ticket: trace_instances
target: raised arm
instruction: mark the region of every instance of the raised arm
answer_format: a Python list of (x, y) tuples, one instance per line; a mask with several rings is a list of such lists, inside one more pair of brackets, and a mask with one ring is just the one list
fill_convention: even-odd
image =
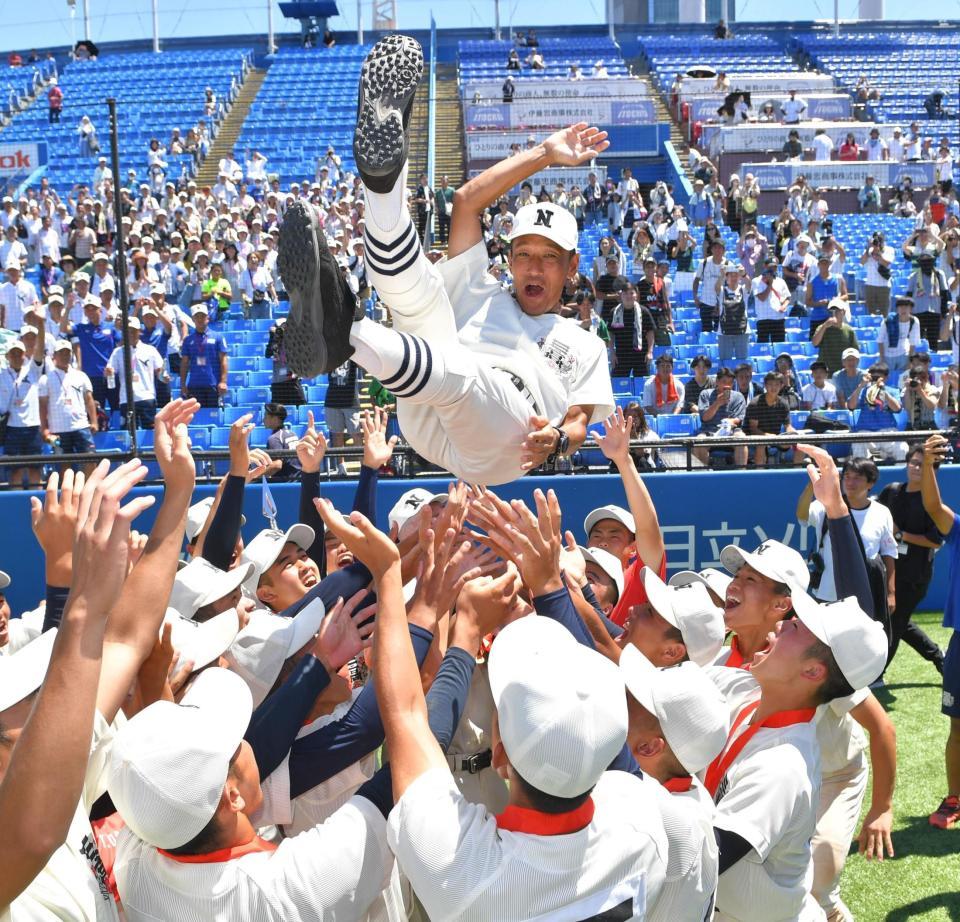
[(309, 557), (318, 565), (322, 577), (326, 575), (325, 529), (323, 521), (316, 509), (314, 502), (319, 496), (319, 471), (327, 449), (327, 443), (324, 434), (316, 428), (313, 411), (308, 411), (308, 421), (306, 430), (295, 448), (301, 465), (301, 479), (298, 521), (314, 529), (315, 535), (314, 543), (307, 551)]
[(637, 554), (643, 564), (659, 574), (665, 552), (665, 547), (655, 507), (647, 489), (641, 478), (630, 453), (630, 422), (625, 419), (622, 408), (618, 407), (615, 414), (604, 421), (604, 435), (596, 433), (595, 437), (604, 455), (616, 463), (621, 476), (630, 511), (635, 521)]
[(177, 399), (158, 411), (155, 427), (155, 453), (165, 484), (164, 497), (142, 556), (128, 577), (110, 616), (104, 644), (103, 667), (96, 706), (108, 723), (114, 719), (142, 664), (155, 644), (172, 589), (184, 532), (187, 511), (192, 497), (196, 473), (195, 463), (189, 449), (188, 426), (199, 406), (198, 401)]
[(106, 477), (107, 464), (97, 468), (85, 484), (83, 473), (64, 472), (64, 485), (76, 499), (78, 514), (72, 554), (77, 563), (76, 574), (45, 677), (33, 704), (28, 698), (13, 707), (29, 713), (0, 784), (0, 823), (6, 834), (0, 838), (0, 910), (5, 910), (29, 885), (65, 840), (82, 793), (90, 751), (107, 616), (111, 602), (120, 590), (127, 572), (127, 549), (131, 521), (154, 502), (152, 497), (140, 497), (121, 507), (122, 500), (146, 474), (146, 468), (134, 460)]
[(939, 532), (945, 536), (949, 535), (954, 525), (955, 515), (952, 509), (943, 503), (936, 477), (936, 466), (945, 459), (949, 444), (942, 436), (934, 435), (927, 439), (924, 445), (924, 453), (921, 474), (921, 492), (924, 509), (933, 520)]
[(484, 209), (511, 189), (538, 172), (554, 165), (579, 166), (593, 159), (609, 146), (606, 132), (581, 122), (551, 134), (544, 142), (492, 166), (454, 191), (454, 202), (450, 226), (448, 256), (452, 258), (468, 250), (483, 238), (479, 220)]

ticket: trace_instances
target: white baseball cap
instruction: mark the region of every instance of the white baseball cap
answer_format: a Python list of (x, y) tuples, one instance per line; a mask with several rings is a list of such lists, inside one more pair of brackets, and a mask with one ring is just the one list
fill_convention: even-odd
[(68, 351), (72, 352), (73, 346), (69, 340), (61, 339), (55, 341), (54, 346), (54, 353), (62, 351)]
[(705, 586), (697, 581), (678, 586), (665, 584), (654, 571), (644, 566), (640, 573), (640, 578), (652, 607), (669, 623), (680, 631), (689, 659), (699, 665), (711, 664), (722, 647), (726, 631), (723, 616), (723, 610), (714, 604)]
[(51, 659), (57, 629), (51, 629), (43, 633), (11, 655), (0, 657), (0, 712), (4, 711), (31, 695), (42, 685)]
[(281, 616), (259, 609), (252, 612), (247, 626), (238, 633), (224, 653), (230, 669), (241, 677), (251, 690), (255, 708), (265, 699), (276, 682), (285, 661), (299, 650), (317, 634), (327, 611), (321, 599), (314, 599), (293, 617)]
[(252, 565), (253, 569), (245, 581), (245, 586), (250, 592), (255, 594), (260, 579), (264, 572), (274, 564), (282, 551), (285, 544), (292, 542), (306, 551), (314, 544), (315, 532), (311, 527), (297, 523), (285, 532), (275, 529), (263, 529), (244, 549), (242, 560)]
[(615, 601), (619, 601), (624, 589), (624, 576), (622, 563), (617, 557), (600, 548), (589, 548), (582, 546), (577, 546), (586, 562), (593, 563), (598, 567), (614, 582), (617, 592), (617, 596)]
[(0, 590), (6, 589), (10, 586), (12, 581), (10, 576), (4, 571), (0, 571)]
[(242, 562), (236, 567), (228, 571), (224, 571), (200, 557), (195, 557), (177, 572), (169, 601), (167, 607), (174, 609), (184, 618), (192, 619), (200, 608), (232, 593), (254, 573), (253, 564)]
[(818, 602), (805, 592), (794, 592), (790, 598), (797, 617), (816, 637), (830, 648), (840, 670), (851, 687), (855, 690), (866, 688), (881, 675), (886, 664), (888, 652), (888, 642), (881, 624), (869, 617), (860, 607), (854, 596), (828, 603)]
[(579, 236), (576, 219), (567, 209), (549, 202), (543, 203), (535, 202), (524, 206), (516, 211), (513, 230), (507, 239), (510, 243), (522, 236), (531, 235), (542, 236), (568, 251), (577, 251)]
[(115, 735), (111, 755), (108, 791), (127, 827), (145, 843), (164, 850), (181, 847), (199, 834), (216, 814), (231, 763), (249, 723), (253, 708), (250, 692), (240, 677), (220, 667), (201, 672), (180, 703), (158, 701), (138, 713)]
[(848, 358), (853, 357), (858, 359), (862, 358), (861, 357), (860, 351), (852, 347), (850, 347), (842, 351), (841, 360), (844, 360)]
[(141, 330), (142, 326), (139, 318), (130, 316), (127, 320), (129, 328), (136, 330)]
[[(202, 500), (192, 505), (188, 510), (185, 532), (188, 542), (191, 542), (198, 536), (204, 525), (209, 515), (214, 502), (214, 497), (207, 497)], [(245, 516), (241, 515), (241, 526), (246, 525), (246, 520)]]
[(721, 599), (725, 599), (727, 589), (732, 581), (730, 576), (714, 568), (706, 568), (698, 572), (694, 571), (681, 571), (675, 574), (670, 578), (669, 585), (678, 587), (697, 582), (704, 585)]
[(735, 575), (744, 564), (748, 564), (756, 571), (773, 580), (806, 590), (809, 585), (809, 571), (805, 560), (799, 552), (776, 540), (766, 540), (753, 552), (747, 552), (737, 545), (728, 545), (721, 552), (720, 559), (727, 571)]
[(588, 537), (592, 528), (600, 521), (606, 519), (612, 519), (620, 523), (632, 534), (636, 534), (636, 527), (634, 519), (629, 511), (617, 505), (605, 505), (591, 511), (584, 520), (584, 532)]
[(633, 644), (626, 644), (622, 651), (619, 665), (623, 679), (629, 691), (643, 707), (658, 719), (666, 742), (683, 767), (692, 775), (707, 767), (721, 752), (727, 740), (729, 729), (729, 709), (725, 698), (716, 685), (696, 663), (686, 662), (664, 669), (657, 669)]
[(488, 669), (491, 692), (497, 709), (500, 735), (508, 758), (519, 775), (532, 787), (557, 797), (574, 798), (592, 789), (626, 741), (628, 719), (623, 680), (617, 667), (602, 655), (580, 644), (560, 623), (533, 614), (509, 624), (498, 633), (491, 650)]
[(204, 314), (209, 314), (207, 307), (203, 304), (194, 304), (191, 308), (191, 315)]
[(395, 524), (399, 531), (407, 521), (418, 513), (423, 506), (436, 502), (445, 503), (448, 498), (448, 493), (433, 494), (422, 488), (414, 488), (404, 493), (390, 511), (388, 515), (388, 524), (391, 529)]
[(193, 664), (192, 672), (196, 672), (218, 659), (233, 642), (240, 630), (240, 622), (236, 607), (225, 611), (202, 623), (182, 617), (175, 609), (169, 608), (164, 621), (171, 624), (171, 643), (177, 652), (176, 671), (188, 661)]
[(17, 339), (8, 344), (6, 351), (8, 353), (15, 350), (18, 350), (26, 353), (26, 347), (22, 340)]
[(61, 286), (50, 286), (47, 291), (47, 303), (57, 303), (64, 304), (64, 294)]

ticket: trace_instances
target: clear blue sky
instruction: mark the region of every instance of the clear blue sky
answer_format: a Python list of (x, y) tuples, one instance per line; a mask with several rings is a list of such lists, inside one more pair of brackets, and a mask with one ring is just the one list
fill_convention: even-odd
[[(267, 33), (267, 0), (158, 0), (160, 38), (218, 34)], [(66, 0), (34, 0), (30, 4), (12, 0), (0, 0), (0, 15), (4, 24), (0, 49), (42, 47), (67, 44), (83, 35), (82, 16), (83, 0), (77, 0), (76, 18), (70, 19)], [(501, 20), (505, 28), (512, 21), (518, 26), (533, 25), (595, 23), (604, 20), (605, 0), (562, 0), (548, 4), (540, 0), (501, 0)], [(494, 0), (398, 0), (398, 27), (421, 28), (429, 25), (431, 10), (440, 27), (493, 25)], [(151, 0), (89, 0), (91, 35), (95, 42), (152, 37)], [(960, 0), (918, 3), (914, 0), (886, 0), (887, 19), (960, 17)], [(782, 18), (783, 8), (766, 0), (737, 0), (738, 19), (761, 21)], [(330, 22), (335, 30), (356, 30), (357, 0), (339, 0), (343, 15)], [(833, 18), (833, 0), (815, 0), (804, 7), (807, 16), (813, 18)], [(295, 25), (284, 19), (273, 1), (275, 31), (296, 31)], [(840, 17), (856, 17), (857, 0), (840, 0)], [(371, 17), (369, 0), (362, 0), (367, 28)]]

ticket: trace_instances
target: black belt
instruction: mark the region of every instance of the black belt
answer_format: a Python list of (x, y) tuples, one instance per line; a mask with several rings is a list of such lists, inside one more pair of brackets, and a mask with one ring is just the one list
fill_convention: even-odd
[(488, 749), (468, 756), (452, 754), (447, 756), (447, 759), (453, 772), (466, 772), (470, 774), (476, 774), (492, 765), (492, 750)]
[(539, 406), (531, 391), (520, 377), (504, 368), (497, 367), (499, 370), (506, 374), (516, 388), (531, 405), (536, 415), (541, 415), (541, 411)]

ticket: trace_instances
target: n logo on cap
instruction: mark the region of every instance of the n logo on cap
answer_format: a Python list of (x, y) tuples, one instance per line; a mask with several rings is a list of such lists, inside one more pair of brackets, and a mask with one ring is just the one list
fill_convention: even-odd
[(551, 227), (553, 212), (544, 209), (538, 208), (536, 218), (534, 222), (534, 226), (543, 226), (549, 228)]
[(755, 552), (757, 555), (761, 555), (765, 552), (770, 549), (772, 545), (767, 542), (765, 542), (758, 546)]

